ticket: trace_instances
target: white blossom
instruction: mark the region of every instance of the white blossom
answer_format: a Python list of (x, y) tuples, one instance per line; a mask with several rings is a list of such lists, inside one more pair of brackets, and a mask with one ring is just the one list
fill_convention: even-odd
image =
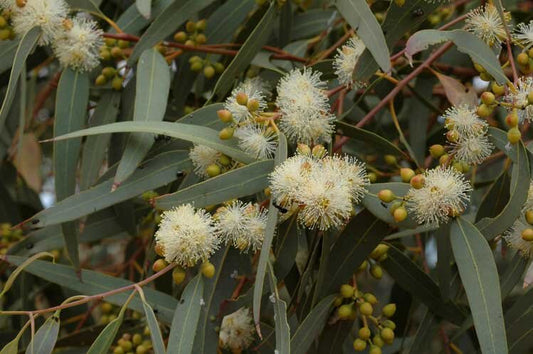
[(531, 225), (527, 224), (522, 218), (518, 218), (509, 230), (503, 234), (503, 237), (509, 247), (516, 250), (520, 252), (523, 257), (533, 258), (533, 241), (527, 241), (522, 238), (522, 232), (526, 229), (531, 228)]
[(451, 167), (439, 167), (424, 172), (425, 182), (423, 187), (419, 189), (411, 188), (405, 197), (409, 211), (413, 212), (417, 221), (421, 224), (424, 223), (446, 223), (450, 217), (462, 213), (470, 199), (469, 193), (472, 189), (469, 183), (465, 179), (463, 175)]
[(444, 113), (445, 123), (445, 127), (449, 130), (456, 130), (461, 135), (478, 135), (486, 131), (488, 125), (485, 121), (480, 119), (475, 110), (475, 109), (466, 105), (462, 105), (460, 106), (454, 106), (450, 108)]
[(528, 105), (528, 96), (529, 92), (533, 91), (533, 78), (524, 76), (519, 78), (516, 84), (516, 92), (511, 91), (505, 96), (505, 100), (509, 103), (513, 104), (518, 110), (519, 119), (523, 120), (525, 119), (530, 121), (533, 120), (533, 105)]
[(102, 36), (103, 32), (99, 29), (94, 21), (82, 18), (73, 18), (71, 27), (59, 33), (53, 41), (54, 52), (62, 65), (82, 72), (91, 70), (99, 65), (99, 50), (103, 43)]
[(488, 157), (489, 157), (493, 149), (493, 146), (490, 142), (486, 134), (482, 134), (478, 135), (460, 137), (457, 142), (452, 144), (453, 147), (451, 152), (456, 160), (472, 165), (480, 164)]
[(514, 38), (519, 42), (527, 49), (531, 48), (533, 45), (533, 20), (531, 20), (528, 24), (522, 23), (518, 24), (516, 27), (514, 34)]
[[(501, 43), (502, 40), (506, 38), (506, 32), (505, 27), (497, 10), (496, 7), (491, 4), (486, 5), (472, 10), (468, 13), (468, 17), (465, 21), (465, 29), (471, 32), (490, 46)], [(510, 20), (509, 14), (505, 12), (506, 18), (506, 22)]]
[(196, 263), (206, 261), (214, 252), (219, 246), (220, 241), (216, 235), (215, 229), (212, 218), (205, 210), (201, 209), (195, 210), (191, 204), (185, 204), (167, 211), (162, 214), (162, 218), (155, 236), (156, 242), (162, 248), (165, 260), (170, 263), (176, 263), (183, 267), (190, 267), (195, 265)]
[(253, 100), (257, 100), (259, 104), (258, 112), (262, 112), (267, 106), (265, 97), (269, 94), (266, 91), (266, 86), (259, 77), (247, 79), (241, 83), (235, 88), (232, 91), (230, 96), (225, 100), (224, 108), (232, 113), (233, 120), (237, 123), (245, 121), (252, 118), (252, 116), (246, 105), (240, 105), (236, 99), (237, 94), (242, 93), (246, 94), (248, 98), (248, 101)]
[(239, 352), (249, 347), (254, 340), (254, 334), (255, 330), (250, 311), (248, 308), (243, 307), (235, 312), (224, 317), (220, 328), (219, 337), (220, 346), (224, 348), (232, 350), (234, 352)]
[(274, 131), (262, 126), (255, 124), (247, 124), (246, 126), (240, 127), (236, 130), (234, 135), (239, 141), (239, 147), (256, 158), (261, 159), (271, 158), (273, 156), (277, 146), (277, 136)]
[(63, 26), (63, 22), (66, 18), (68, 11), (68, 6), (64, 0), (28, 0), (24, 7), (12, 6), (13, 14), (12, 20), (14, 31), (19, 35), (23, 35), (33, 28), (37, 26), (41, 28), (42, 34), (39, 40), (39, 45), (46, 45), (52, 42), (56, 35), (64, 30)]
[(337, 50), (337, 54), (334, 59), (333, 66), (336, 74), (340, 83), (346, 86), (351, 86), (354, 84), (353, 77), (353, 73), (356, 65), (361, 55), (365, 51), (365, 46), (362, 40), (359, 37), (355, 36), (350, 38), (347, 43)]
[(189, 155), (190, 158), (194, 167), (194, 171), (198, 176), (206, 178), (209, 177), (206, 171), (207, 167), (217, 163), (221, 155), (217, 150), (211, 148), (204, 145), (194, 145), (194, 147), (190, 150)]

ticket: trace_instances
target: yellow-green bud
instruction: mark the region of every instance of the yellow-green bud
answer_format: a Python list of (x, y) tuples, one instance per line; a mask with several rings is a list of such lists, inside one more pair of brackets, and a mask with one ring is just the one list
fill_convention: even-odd
[(120, 344), (120, 345), (125, 352), (130, 352), (128, 351), (132, 350), (133, 346), (132, 342), (128, 340), (123, 340)]
[(343, 298), (352, 298), (354, 294), (354, 287), (348, 284), (342, 284), (340, 288), (340, 293)]
[(258, 100), (256, 99), (252, 99), (247, 102), (247, 107), (250, 112), (254, 112), (258, 110), (260, 105)]
[(225, 166), (229, 166), (231, 164), (231, 160), (228, 156), (224, 155), (221, 155), (218, 160), (220, 164), (220, 165)]
[(410, 183), (411, 186), (416, 189), (421, 189), (425, 184), (425, 179), (424, 175), (420, 174), (418, 174), (411, 178)]
[(457, 172), (462, 173), (463, 171), (463, 164), (460, 162), (454, 162), (452, 165), (452, 166)]
[(225, 127), (227, 128), (223, 128), (219, 133), (219, 138), (223, 140), (231, 139), (232, 138), (234, 133), (234, 129), (231, 127)]
[(216, 164), (212, 164), (208, 166), (207, 165), (206, 172), (209, 177), (213, 177), (218, 176), (221, 172), (221, 171), (220, 167)]
[(385, 344), (385, 343), (379, 334), (378, 334), (374, 336), (372, 340), (373, 344), (379, 348), (383, 347)]
[(207, 21), (204, 19), (202, 19), (195, 24), (196, 30), (201, 31), (205, 31), (205, 30), (207, 26)]
[(386, 320), (382, 322), (384, 326), (393, 330), (396, 328), (396, 324), (392, 321), (390, 320)]
[(352, 315), (353, 309), (351, 304), (344, 304), (339, 307), (337, 311), (339, 318), (343, 319), (347, 319)]
[(399, 7), (403, 7), (405, 3), (406, 0), (394, 0), (394, 3)]
[(372, 315), (373, 311), (373, 308), (371, 304), (367, 302), (365, 302), (360, 305), (359, 309), (362, 315), (368, 316)]
[(308, 145), (300, 143), (298, 143), (296, 151), (300, 154), (306, 156), (310, 156), (311, 154), (311, 149)]
[(512, 144), (514, 144), (519, 142), (521, 138), (521, 134), (520, 130), (516, 127), (512, 127), (507, 133), (507, 135), (508, 141)]
[(474, 68), (480, 73), (486, 72), (485, 68), (481, 65), (477, 63), (474, 63)]
[(215, 72), (218, 74), (220, 74), (224, 71), (225, 67), (224, 64), (220, 63), (221, 62), (217, 62), (213, 64), (214, 68), (215, 68)]
[(503, 85), (499, 85), (495, 82), (493, 82), (491, 86), (492, 91), (495, 95), (500, 96), (504, 94), (505, 92), (505, 86)]
[(401, 168), (400, 171), (400, 175), (402, 179), (403, 182), (408, 183), (415, 174), (415, 172), (410, 168)]
[(385, 343), (389, 344), (393, 344), (392, 343), (394, 339), (394, 332), (392, 329), (388, 328), (383, 328), (380, 333), (381, 336)]
[(334, 303), (333, 303), (335, 307), (337, 307), (341, 305), (343, 301), (343, 297), (342, 296), (338, 296), (334, 299)]
[(187, 39), (187, 34), (183, 31), (178, 31), (180, 32), (175, 33), (174, 38), (175, 41), (180, 43), (184, 43)]
[(487, 72), (483, 72), (479, 74), (480, 78), (484, 81), (491, 81), (493, 79), (491, 75)]
[(200, 269), (204, 277), (205, 276), (207, 278), (212, 278), (215, 274), (215, 268), (213, 264), (209, 262), (205, 262), (201, 265)]
[(353, 343), (353, 347), (355, 351), (364, 351), (366, 348), (367, 344), (365, 341), (358, 338), (356, 339), (355, 339)]
[(514, 109), (506, 116), (505, 121), (506, 125), (510, 128), (516, 127), (518, 125), (519, 119), (516, 109)]
[(112, 67), (104, 67), (102, 70), (102, 75), (103, 75), (108, 79), (110, 79), (116, 75), (117, 73), (116, 69)]
[(10, 38), (10, 32), (11, 32), (9, 28), (2, 28), (4, 29), (0, 29), (0, 40), (6, 40)]
[(197, 56), (193, 56), (189, 58), (188, 61), (191, 64), (198, 61), (201, 62), (203, 62), (203, 59), (201, 57)]
[(368, 261), (366, 260), (364, 260), (358, 268), (358, 271), (362, 271), (366, 269), (368, 266)]
[(205, 44), (207, 41), (207, 37), (203, 34), (198, 34), (195, 39), (196, 43), (200, 45)]
[(125, 353), (124, 349), (120, 346), (118, 346), (114, 348), (113, 353), (116, 354), (123, 354)]
[(139, 354), (144, 354), (148, 352), (148, 348), (147, 348), (143, 345), (142, 344), (138, 346), (137, 345), (136, 352), (134, 353)]
[[(407, 217), (407, 212), (406, 208), (402, 206), (403, 207), (396, 208), (393, 213), (393, 217), (395, 221), (399, 223), (400, 222), (404, 221)], [(371, 271), (372, 273), (372, 270)]]
[(119, 47), (113, 47), (110, 52), (112, 57), (115, 58), (119, 58), (123, 57), (123, 50)]
[(114, 46), (117, 42), (117, 40), (113, 38), (105, 38), (104, 42), (106, 46), (110, 47)]
[(380, 244), (371, 252), (370, 256), (371, 258), (376, 260), (378, 259), (389, 250), (389, 246), (385, 244)]
[(117, 44), (119, 48), (124, 49), (129, 47), (130, 45), (129, 41), (122, 40), (118, 40)]
[(152, 270), (157, 273), (158, 272), (164, 269), (169, 264), (163, 259), (158, 259), (153, 263)]
[(243, 92), (238, 92), (236, 96), (236, 102), (240, 105), (246, 106), (248, 102), (248, 96)]
[(393, 316), (395, 314), (396, 310), (396, 304), (392, 303), (385, 305), (382, 310), (383, 315), (389, 318)]
[(378, 192), (378, 198), (382, 201), (386, 203), (388, 203), (392, 202), (395, 198), (395, 194), (389, 189), (383, 189)]
[(363, 296), (364, 300), (369, 303), (373, 305), (377, 304), (378, 302), (377, 298), (372, 294), (370, 293), (365, 293)]
[(122, 77), (117, 76), (115, 77), (114, 77), (111, 83), (111, 86), (114, 90), (119, 91), (122, 89), (123, 79)]
[(195, 31), (196, 29), (196, 24), (192, 21), (188, 21), (186, 24), (186, 31), (191, 33)]
[(360, 339), (365, 341), (369, 339), (371, 335), (371, 332), (369, 328), (367, 327), (361, 327), (358, 332), (358, 336)]
[(451, 157), (447, 154), (442, 155), (439, 159), (439, 164), (442, 165), (446, 164), (449, 161), (447, 160)]
[(446, 153), (445, 149), (442, 145), (438, 144), (433, 144), (429, 149), (430, 155), (435, 159), (439, 158)]
[(484, 103), (480, 104), (482, 105), (479, 105), (476, 111), (477, 114), (481, 117), (487, 117), (492, 113), (493, 109), (489, 106)]
[(111, 54), (109, 50), (105, 49), (104, 49), (100, 51), (100, 58), (105, 61), (107, 61), (111, 60)]
[(373, 345), (370, 347), (369, 354), (382, 354), (382, 351), (380, 347), (376, 345)]
[(324, 157), (327, 153), (327, 151), (323, 145), (317, 145), (313, 147), (311, 151), (312, 156), (317, 157), (315, 158), (320, 158)]
[(98, 75), (96, 79), (95, 80), (95, 85), (100, 86), (105, 85), (107, 82), (107, 78), (103, 75)]
[(453, 142), (457, 142), (459, 138), (459, 133), (455, 130), (451, 130), (447, 132), (446, 135), (447, 140), (453, 143)]
[(481, 95), (481, 100), (484, 104), (489, 106), (495, 103), (495, 97), (493, 93), (486, 91)]
[(137, 333), (133, 335), (132, 340), (133, 344), (137, 346), (141, 344), (142, 342), (142, 338), (141, 334)]
[(516, 60), (517, 58), (517, 63), (522, 66), (524, 66), (528, 65), (529, 61), (529, 55), (524, 52), (522, 52), (518, 54)]
[(186, 278), (186, 274), (185, 270), (179, 267), (176, 267), (173, 271), (172, 275), (174, 283), (177, 285), (181, 284), (185, 279)]
[(6, 27), (7, 25), (7, 20), (2, 16), (0, 16), (0, 28), (2, 29)]
[(194, 72), (200, 72), (203, 68), (203, 62), (201, 61), (193, 61), (190, 66), (190, 70)]
[(529, 106), (530, 105), (533, 105), (533, 90), (529, 92), (527, 97), (528, 101)]
[(370, 183), (375, 183), (377, 180), (377, 174), (373, 172), (369, 172), (371, 173), (367, 173), (369, 174), (367, 175)]
[(213, 66), (209, 65), (208, 65), (204, 67), (203, 71), (204, 75), (207, 79), (211, 79), (215, 74), (215, 70)]
[(395, 165), (397, 164), (397, 160), (395, 156), (393, 155), (385, 155), (384, 158), (385, 163), (389, 165)]
[(531, 228), (526, 228), (528, 229), (524, 229), (521, 234), (521, 238), (525, 241), (529, 241), (527, 242), (533, 241), (533, 229)]
[(527, 210), (525, 213), (525, 217), (527, 222), (529, 223), (527, 224), (533, 225), (533, 210)]
[(232, 113), (228, 110), (224, 109), (217, 111), (217, 115), (220, 120), (225, 123), (228, 123), (233, 121)]

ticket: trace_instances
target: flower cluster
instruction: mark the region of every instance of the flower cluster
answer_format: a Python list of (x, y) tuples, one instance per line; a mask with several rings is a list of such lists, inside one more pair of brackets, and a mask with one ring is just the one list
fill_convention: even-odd
[(446, 135), (452, 146), (451, 152), (456, 160), (470, 165), (482, 163), (490, 154), (493, 148), (492, 144), (488, 140), (487, 132), (488, 124), (477, 115), (475, 109), (463, 105), (457, 107), (455, 106), (448, 109), (444, 114), (445, 122), (445, 128), (449, 131)]
[(191, 160), (194, 167), (194, 171), (199, 177), (207, 178), (216, 176), (225, 171), (231, 169), (234, 164), (232, 159), (216, 150), (204, 145), (194, 145), (189, 152), (189, 157)]
[[(485, 5), (470, 11), (466, 20), (465, 21), (465, 29), (471, 32), (490, 46), (499, 45), (506, 37), (506, 31), (505, 26), (495, 6), (491, 4)], [(510, 13), (505, 12), (506, 19), (506, 24), (511, 20)]]
[(516, 26), (516, 28), (514, 34), (514, 38), (517, 42), (521, 43), (527, 50), (533, 46), (533, 20), (528, 23), (529, 24), (521, 23)]
[(470, 200), (469, 192), (473, 189), (463, 175), (452, 167), (439, 166), (424, 173), (423, 179), (419, 185), (410, 189), (405, 198), (408, 210), (414, 213), (416, 219), (420, 224), (427, 223), (444, 223), (448, 222), (449, 218), (461, 214)]
[(278, 97), (276, 103), (279, 108), (281, 115), (279, 126), (288, 139), (295, 143), (314, 144), (331, 141), (331, 136), (334, 130), (333, 121), (336, 117), (330, 113), (330, 109), (329, 100), (325, 90), (326, 86), (326, 82), (320, 79), (321, 73), (312, 71), (312, 69), (305, 68), (301, 70), (295, 69), (280, 79), (277, 88)]
[(349, 87), (354, 85), (353, 75), (355, 67), (360, 57), (366, 48), (362, 40), (356, 36), (350, 38), (347, 43), (337, 50), (337, 54), (334, 59), (333, 66), (339, 81), (342, 85)]
[(183, 267), (191, 267), (199, 262), (206, 261), (219, 247), (220, 241), (216, 234), (216, 229), (211, 215), (202, 209), (197, 210), (190, 204), (185, 204), (167, 211), (163, 213), (159, 228), (155, 235), (157, 246), (161, 251), (166, 261), (170, 263), (176, 263)]
[(235, 353), (239, 353), (243, 350), (248, 348), (254, 340), (254, 334), (255, 330), (250, 311), (248, 308), (243, 307), (238, 310), (224, 317), (220, 328), (219, 337), (220, 347), (228, 349)]
[[(299, 223), (307, 227), (313, 229), (327, 230), (331, 228), (338, 228), (346, 223), (353, 211), (353, 205), (361, 201), (366, 192), (365, 186), (369, 183), (364, 165), (355, 158), (346, 156), (342, 157), (337, 155), (323, 157), (325, 150), (319, 145), (313, 149), (313, 154), (300, 153), (288, 159), (276, 168), (270, 176), (270, 184), (273, 201), (280, 207), (285, 209), (291, 214), (297, 211)], [(299, 147), (300, 152), (307, 149)]]
[(233, 201), (219, 208), (214, 215), (216, 229), (218, 236), (228, 244), (232, 245), (243, 252), (246, 252), (251, 249), (254, 252), (261, 248), (265, 233), (267, 217), (267, 211), (261, 208), (259, 204), (245, 203), (238, 201)]
[(533, 105), (531, 105), (528, 97), (533, 91), (533, 78), (524, 76), (519, 78), (516, 84), (516, 92), (511, 91), (504, 97), (505, 101), (511, 104), (513, 108), (511, 110), (516, 107), (520, 121), (526, 120), (531, 122), (533, 119)]
[(520, 218), (518, 218), (508, 231), (504, 233), (503, 237), (509, 246), (510, 247), (520, 252), (521, 255), (528, 258), (533, 258), (533, 227), (532, 229), (533, 221), (533, 179), (529, 186), (527, 199), (522, 208), (522, 214)]
[(103, 32), (97, 28), (96, 22), (83, 18), (68, 18), (69, 6), (64, 0), (32, 0), (26, 1), (4, 0), (0, 3), (0, 7), (10, 11), (14, 32), (20, 36), (24, 35), (33, 28), (38, 26), (41, 30), (41, 35), (37, 44), (44, 46), (51, 45), (62, 66), (83, 72), (93, 70), (99, 63), (99, 50), (103, 43), (102, 36)]

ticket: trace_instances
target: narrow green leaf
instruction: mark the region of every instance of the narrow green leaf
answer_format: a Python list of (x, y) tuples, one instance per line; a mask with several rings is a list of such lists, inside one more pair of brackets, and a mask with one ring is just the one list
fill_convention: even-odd
[(450, 291), (452, 278), (451, 263), (453, 260), (450, 241), (450, 228), (448, 224), (444, 225), (441, 225), (434, 233), (437, 244), (437, 254), (438, 258), (437, 265), (437, 274), (440, 292), (443, 300), (445, 302), (449, 301), (451, 297)]
[(219, 7), (217, 9), (209, 18), (206, 33), (209, 43), (223, 43), (231, 39), (237, 27), (244, 21), (246, 17), (255, 6), (255, 0), (229, 0)]
[[(142, 16), (138, 10), (136, 4), (132, 4), (122, 13), (116, 22), (119, 28), (121, 28), (123, 32), (130, 34), (136, 34), (145, 27), (149, 24), (149, 20)], [(151, 13), (152, 17), (156, 17), (160, 15), (174, 0), (153, 0), (152, 3)], [(111, 29), (112, 32), (115, 32), (114, 29)]]
[(429, 310), (455, 324), (462, 323), (464, 316), (456, 305), (450, 302), (444, 302), (441, 298), (440, 290), (436, 283), (412, 261), (402, 252), (393, 246), (390, 246), (385, 260), (381, 261), (381, 264), (389, 274), (398, 284), (401, 287), (410, 293), (416, 298), (427, 306)]
[(390, 72), (391, 68), (389, 50), (383, 33), (380, 26), (365, 0), (336, 0), (335, 5), (341, 14), (346, 20), (352, 28), (356, 29), (357, 34), (362, 40), (367, 48), (370, 52), (381, 69), (385, 72)]
[(142, 194), (143, 192), (157, 188), (176, 180), (178, 171), (190, 168), (190, 161), (188, 158), (188, 153), (184, 151), (170, 151), (161, 154), (154, 158), (146, 161), (139, 170), (134, 173), (131, 178), (113, 193), (108, 193), (114, 181), (110, 179), (92, 188), (72, 196), (38, 213), (26, 222), (31, 221), (35, 227), (42, 227), (76, 219), (80, 217), (106, 208), (110, 206)]
[(18, 353), (18, 349), (20, 337), (18, 336), (4, 346), (0, 352), (0, 354), (16, 354)]
[(529, 265), (530, 261), (527, 257), (522, 256), (518, 251), (513, 256), (506, 268), (504, 272), (501, 276), (501, 286), (502, 298), (504, 299), (510, 294), (513, 289), (519, 282), (523, 280), (524, 274), (527, 269)]
[(322, 295), (329, 294), (339, 290), (341, 284), (346, 283), (357, 268), (361, 264), (380, 242), (387, 233), (388, 229), (388, 225), (374, 216), (368, 210), (364, 210), (351, 219), (337, 239), (330, 253), (336, 256), (331, 258), (327, 273), (328, 275), (328, 280), (322, 290)]
[(195, 207), (203, 207), (220, 203), (231, 199), (244, 197), (261, 191), (268, 186), (268, 175), (273, 171), (273, 160), (259, 161), (238, 169), (234, 170), (228, 172), (170, 194), (164, 195), (155, 199), (157, 207), (163, 209), (169, 209), (176, 205), (194, 202)]
[(335, 15), (335, 11), (331, 9), (310, 9), (304, 12), (296, 14), (293, 21), (292, 28), (292, 33), (291, 37), (293, 40), (306, 39), (320, 33), (327, 28), (328, 25), (333, 24), (333, 20)]
[(128, 298), (126, 302), (119, 312), (118, 316), (107, 325), (106, 326), (93, 343), (87, 352), (87, 354), (96, 354), (107, 353), (113, 343), (124, 318), (124, 313), (127, 308), (129, 303), (132, 299), (136, 292), (134, 291)]
[(172, 3), (158, 16), (144, 33), (135, 47), (127, 63), (131, 65), (139, 58), (144, 51), (152, 47), (172, 33), (187, 20), (194, 17), (196, 13), (212, 3), (215, 0), (177, 0)]
[(155, 354), (166, 354), (165, 347), (162, 337), (160, 328), (153, 310), (146, 300), (143, 293), (141, 296), (142, 303), (145, 314), (147, 324), (150, 330), (150, 336), (152, 343), (153, 349)]
[(218, 118), (217, 113), (218, 110), (224, 109), (224, 103), (216, 103), (210, 105), (204, 106), (198, 109), (191, 113), (184, 116), (177, 121), (177, 123), (184, 124), (197, 125), (212, 128), (210, 129), (219, 130), (227, 125)]
[(26, 260), (22, 263), (11, 273), (9, 277), (5, 282), (3, 288), (1, 293), (0, 291), (0, 298), (7, 293), (20, 273), (23, 271), (36, 260), (45, 256), (52, 257), (50, 258), (54, 259), (54, 257), (51, 253), (43, 252), (34, 255)]
[[(142, 54), (139, 60), (137, 72), (135, 104), (133, 121), (140, 122), (159, 122), (163, 120), (165, 114), (170, 86), (170, 72), (166, 61), (162, 55), (155, 49), (147, 49)], [(114, 179), (114, 185), (118, 186), (133, 173), (146, 154), (154, 143), (154, 138), (149, 134), (131, 134), (128, 139)]]
[(0, 41), (0, 53), (2, 53), (2, 56), (0, 56), (0, 73), (2, 73), (6, 70), (10, 69), (12, 67), (16, 52), (19, 45), (19, 39), (15, 39), (13, 40), (4, 40)]
[(235, 139), (227, 140), (221, 140), (218, 136), (218, 132), (210, 128), (188, 124), (164, 122), (119, 122), (101, 126), (82, 130), (54, 138), (56, 141), (86, 136), (110, 133), (141, 132), (169, 136), (202, 145), (205, 145), (225, 154), (240, 162), (249, 163), (257, 160), (245, 153), (237, 147)]
[(273, 1), (267, 11), (242, 46), (237, 54), (219, 78), (213, 91), (213, 95), (211, 99), (216, 96), (218, 99), (222, 99), (224, 95), (228, 92), (237, 76), (243, 73), (244, 69), (248, 66), (254, 57), (269, 38), (274, 23), (277, 16), (277, 3)]
[(135, 4), (140, 14), (147, 19), (149, 19), (151, 15), (151, 5), (152, 1), (150, 0), (136, 0)]
[(101, 3), (101, 0), (93, 1), (95, 0), (67, 0), (68, 5), (71, 7), (71, 10), (78, 11), (84, 11), (95, 12), (101, 14), (103, 14), (99, 8), (99, 3)]
[(54, 347), (57, 340), (60, 328), (60, 320), (59, 316), (60, 310), (58, 310), (53, 315), (48, 318), (35, 334), (28, 346), (26, 350), (26, 354), (47, 354), (52, 353)]
[(181, 354), (192, 353), (197, 324), (200, 317), (200, 311), (203, 301), (203, 292), (204, 282), (202, 274), (200, 273), (188, 283), (175, 310), (169, 335), (168, 354)]
[(504, 170), (495, 182), (490, 187), (484, 196), (482, 201), (476, 214), (476, 222), (485, 217), (495, 217), (502, 212), (509, 200), (510, 196), (510, 179), (507, 170)]
[(457, 218), (451, 225), (451, 242), (454, 255), (461, 279), (466, 292), (473, 318), (477, 337), (483, 353), (503, 354), (508, 352), (506, 334), (503, 317), (500, 287), (497, 270), (492, 251), (486, 240), (477, 228), (469, 222), (461, 218)]
[(481, 40), (471, 33), (464, 30), (460, 30), (442, 31), (429, 29), (419, 31), (412, 35), (407, 42), (406, 47), (406, 55), (411, 62), (413, 55), (428, 48), (431, 45), (452, 41), (457, 47), (459, 51), (469, 55), (473, 61), (483, 66), (487, 71), (499, 84), (503, 84), (509, 81), (505, 75), (496, 56), (490, 48)]
[[(94, 271), (82, 269), (81, 274), (82, 282), (78, 277), (73, 267), (59, 264), (37, 260), (25, 268), (25, 271), (52, 283), (60, 285), (84, 295), (95, 295), (119, 288), (133, 285), (134, 283), (124, 279), (106, 275)], [(170, 324), (177, 304), (177, 300), (169, 295), (147, 287), (143, 289), (147, 301), (157, 312), (159, 320), (166, 324)], [(125, 292), (106, 297), (106, 301), (121, 306), (126, 303), (129, 295)], [(142, 302), (138, 298), (134, 298), (128, 305), (129, 308), (138, 312), (143, 312)], [(28, 258), (16, 256), (9, 256), (5, 261), (14, 265), (20, 265)]]
[[(85, 190), (95, 183), (98, 178), (101, 166), (106, 157), (106, 151), (111, 137), (108, 133), (107, 135), (101, 135), (88, 137), (83, 145), (82, 154), (80, 178), (80, 190)], [(112, 91), (104, 94), (101, 98), (91, 118), (91, 126), (97, 126), (112, 123), (116, 120), (119, 111), (120, 93)]]
[[(522, 207), (527, 199), (527, 193), (523, 192), (528, 190), (530, 182), (530, 168), (528, 154), (522, 142), (515, 144), (508, 148), (507, 145), (506, 133), (501, 130), (494, 128), (489, 128), (489, 136), (496, 146), (502, 150), (513, 162), (511, 177), (510, 198), (505, 206), (498, 215), (492, 218), (484, 218), (477, 222), (476, 226), (483, 235), (489, 240), (506, 231), (515, 221), (520, 216)], [(505, 144), (502, 142), (505, 138)]]
[(273, 307), (274, 307), (275, 336), (276, 338), (276, 353), (290, 353), (290, 330), (287, 318), (287, 305), (284, 301), (280, 299), (277, 288), (277, 280), (274, 274), (274, 271), (270, 262), (268, 262), (268, 272), (271, 290), (274, 295)]
[(292, 350), (291, 354), (305, 354), (312, 344), (314, 340), (322, 330), (325, 324), (333, 303), (333, 301), (336, 295), (329, 295), (319, 302), (309, 313), (297, 329), (291, 339), (290, 346)]
[(414, 340), (411, 345), (408, 353), (413, 354), (418, 354), (423, 352), (428, 349), (428, 345), (431, 341), (436, 332), (437, 328), (438, 321), (435, 316), (430, 310), (426, 310), (425, 314), (423, 318), (418, 327)]
[(21, 39), (16, 50), (10, 73), (8, 87), (0, 109), (0, 131), (2, 131), (12, 103), (15, 96), (17, 84), (19, 78), (25, 65), (27, 58), (35, 46), (41, 34), (41, 30), (40, 27), (34, 27), (25, 34)]

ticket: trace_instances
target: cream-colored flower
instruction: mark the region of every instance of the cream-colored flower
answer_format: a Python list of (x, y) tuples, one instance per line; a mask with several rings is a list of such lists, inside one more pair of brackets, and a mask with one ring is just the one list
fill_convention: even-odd
[[(468, 17), (465, 21), (465, 29), (471, 32), (490, 46), (494, 46), (496, 44), (500, 44), (506, 37), (506, 32), (505, 27), (497, 10), (496, 7), (491, 4), (486, 5), (472, 10), (468, 13)], [(509, 22), (511, 18), (509, 13), (505, 11), (506, 22)]]
[(212, 217), (205, 210), (201, 209), (196, 210), (191, 204), (185, 204), (167, 211), (162, 214), (162, 218), (155, 236), (156, 242), (163, 250), (165, 260), (170, 263), (176, 263), (183, 267), (191, 267), (200, 262), (208, 260), (211, 255), (218, 249), (220, 241), (216, 234), (216, 230), (214, 226)]
[(237, 128), (234, 135), (239, 140), (239, 147), (256, 158), (261, 159), (272, 158), (275, 152), (277, 145), (277, 136), (274, 131), (262, 126), (251, 123)]
[(253, 320), (249, 309), (243, 307), (235, 312), (224, 317), (220, 328), (219, 337), (219, 342), (221, 347), (232, 350), (235, 353), (240, 352), (250, 346), (254, 340), (254, 336), (255, 328), (253, 324)]
[(219, 159), (221, 155), (217, 150), (211, 148), (204, 145), (194, 145), (194, 147), (190, 150), (189, 154), (189, 158), (190, 158), (194, 167), (194, 172), (199, 176), (205, 178), (209, 177), (206, 170), (210, 165), (217, 164)]
[(519, 218), (508, 231), (503, 234), (503, 237), (509, 247), (519, 251), (522, 256), (529, 258), (533, 258), (533, 241), (527, 241), (522, 238), (522, 232), (526, 229), (530, 229), (532, 226), (528, 224), (521, 218)]
[(46, 45), (52, 42), (56, 35), (63, 31), (63, 22), (66, 18), (68, 11), (68, 6), (64, 0), (28, 0), (24, 7), (12, 6), (13, 14), (12, 20), (14, 31), (19, 35), (23, 35), (34, 27), (38, 26), (41, 28), (42, 34), (39, 40), (39, 45)]
[(514, 33), (514, 38), (519, 42), (527, 49), (531, 48), (533, 45), (533, 20), (528, 23), (529, 24), (522, 23), (518, 24)]
[(528, 95), (533, 89), (533, 78), (524, 76), (518, 79), (516, 86), (516, 93), (510, 90), (509, 94), (505, 96), (505, 100), (509, 103), (514, 104), (512, 105), (518, 109), (518, 114), (520, 119), (523, 120), (525, 119), (529, 121), (533, 120), (533, 105), (528, 105)]
[(359, 37), (355, 36), (351, 38), (347, 43), (337, 50), (337, 54), (334, 59), (333, 64), (334, 69), (340, 83), (346, 86), (351, 86), (354, 84), (353, 75), (355, 67), (360, 57), (366, 48), (362, 40)]
[(414, 213), (416, 219), (420, 224), (427, 223), (447, 223), (450, 217), (461, 214), (470, 200), (469, 193), (472, 189), (470, 185), (463, 175), (451, 167), (444, 167), (440, 166), (424, 172), (425, 182), (423, 187), (419, 189), (411, 188), (406, 196), (408, 210)]
[(468, 135), (459, 138), (457, 142), (452, 144), (452, 148), (451, 152), (456, 160), (472, 165), (480, 164), (488, 157), (489, 157), (493, 149), (493, 146), (490, 142), (486, 134), (482, 134), (478, 135)]
[(224, 108), (230, 111), (232, 114), (233, 119), (235, 123), (240, 123), (252, 118), (250, 111), (246, 105), (242, 105), (237, 102), (237, 96), (239, 93), (243, 93), (247, 95), (248, 101), (253, 100), (257, 100), (259, 105), (257, 112), (261, 112), (265, 109), (267, 104), (265, 98), (268, 94), (265, 83), (258, 77), (250, 79), (247, 79), (232, 90), (231, 95), (225, 100)]
[(452, 106), (445, 112), (443, 116), (445, 119), (445, 128), (449, 130), (456, 130), (461, 135), (478, 135), (484, 133), (489, 125), (484, 120), (480, 119), (475, 110), (475, 109), (466, 105), (462, 105), (460, 106)]
[(66, 29), (55, 37), (53, 44), (54, 51), (61, 64), (65, 67), (69, 67), (80, 72), (90, 71), (99, 65), (99, 51), (103, 43), (102, 36), (103, 32), (99, 29), (94, 21), (82, 18), (73, 18), (69, 29)]

